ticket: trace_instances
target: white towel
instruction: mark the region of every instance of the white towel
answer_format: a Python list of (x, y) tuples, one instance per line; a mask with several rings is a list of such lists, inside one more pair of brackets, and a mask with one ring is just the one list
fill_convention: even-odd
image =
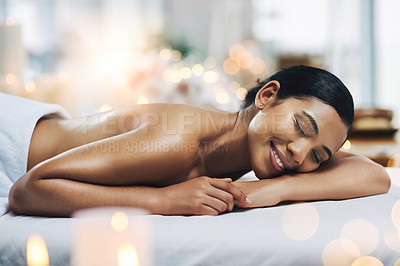
[(14, 182), (22, 176), (26, 172), (27, 168), (28, 152), (33, 131), (39, 119), (46, 115), (56, 113), (63, 117), (67, 118), (71, 116), (60, 106), (55, 104), (43, 103), (11, 95), (0, 93), (0, 215), (3, 215), (7, 210), (9, 190)]

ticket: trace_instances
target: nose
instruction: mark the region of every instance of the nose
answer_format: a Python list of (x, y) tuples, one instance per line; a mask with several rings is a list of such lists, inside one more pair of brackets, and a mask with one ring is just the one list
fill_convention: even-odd
[(295, 141), (290, 142), (287, 146), (287, 148), (291, 155), (293, 160), (297, 165), (301, 165), (304, 161), (308, 153), (309, 147), (310, 144), (304, 139), (300, 139)]

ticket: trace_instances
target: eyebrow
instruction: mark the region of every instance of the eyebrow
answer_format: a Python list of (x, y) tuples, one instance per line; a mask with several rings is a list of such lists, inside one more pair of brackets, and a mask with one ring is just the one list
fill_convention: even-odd
[(329, 148), (324, 145), (322, 147), (323, 149), (327, 154), (329, 158), (328, 159), (328, 160), (331, 159), (332, 155), (332, 153)]
[[(317, 135), (319, 131), (318, 128), (318, 126), (315, 120), (310, 114), (305, 111), (302, 111), (303, 115), (307, 117), (311, 123), (314, 130), (314, 133)], [(327, 154), (329, 158), (328, 159), (328, 160), (331, 159), (332, 155), (332, 153), (330, 149), (324, 145), (322, 147), (323, 149)]]

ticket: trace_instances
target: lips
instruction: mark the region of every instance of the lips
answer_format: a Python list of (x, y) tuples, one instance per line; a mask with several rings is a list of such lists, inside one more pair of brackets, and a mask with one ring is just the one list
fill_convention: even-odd
[(275, 147), (274, 143), (271, 140), (270, 145), (271, 149), (270, 150), (270, 158), (273, 168), (279, 172), (290, 169), (290, 166), (287, 161), (285, 157), (281, 151)]

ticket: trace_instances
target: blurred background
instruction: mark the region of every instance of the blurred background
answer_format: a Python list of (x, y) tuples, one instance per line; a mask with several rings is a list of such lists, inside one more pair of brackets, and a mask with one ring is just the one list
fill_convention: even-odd
[[(122, 104), (143, 104), (153, 102), (185, 103), (233, 111), (237, 110), (248, 89), (278, 70), (292, 65), (303, 64), (324, 68), (336, 74), (352, 92), (357, 109), (363, 109), (358, 135), (389, 140), (388, 144), (373, 144), (373, 154), (389, 155), (398, 150), (394, 150), (394, 135), (399, 124), (400, 103), (400, 33), (396, 26), (400, 24), (400, 1), (393, 0), (227, 0), (160, 0), (0, 0), (0, 91), (42, 101), (62, 104), (74, 117), (100, 111), (105, 111)], [(368, 112), (377, 108), (384, 109), (385, 115)]]

